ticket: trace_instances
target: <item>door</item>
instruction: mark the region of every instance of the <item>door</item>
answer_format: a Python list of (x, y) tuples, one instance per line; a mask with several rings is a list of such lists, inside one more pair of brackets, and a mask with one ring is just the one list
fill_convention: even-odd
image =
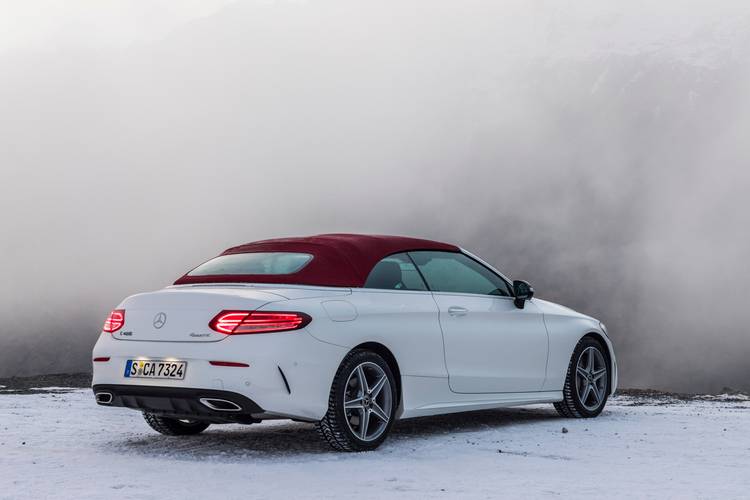
[(431, 290), (439, 309), (439, 317), (444, 339), (445, 356), (451, 390), (458, 393), (492, 393), (540, 391), (545, 381), (548, 350), (548, 336), (541, 311), (529, 300), (522, 310), (514, 305), (511, 285), (484, 265), (461, 253), (423, 251), (409, 253)]

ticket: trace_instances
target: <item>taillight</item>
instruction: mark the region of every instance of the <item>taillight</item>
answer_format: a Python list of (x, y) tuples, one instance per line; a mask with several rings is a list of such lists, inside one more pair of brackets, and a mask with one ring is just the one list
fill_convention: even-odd
[(113, 310), (106, 319), (102, 328), (104, 332), (112, 333), (120, 329), (124, 325), (125, 319), (125, 310), (119, 309), (121, 310)]
[(311, 322), (311, 317), (306, 314), (297, 312), (272, 312), (250, 311), (234, 311), (224, 310), (214, 317), (209, 324), (210, 328), (217, 332), (229, 335), (238, 334), (249, 334), (289, 331), (302, 328)]

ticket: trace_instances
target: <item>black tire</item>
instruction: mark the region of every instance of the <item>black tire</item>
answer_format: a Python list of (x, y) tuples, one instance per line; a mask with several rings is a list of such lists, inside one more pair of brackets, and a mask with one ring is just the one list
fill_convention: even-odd
[(163, 435), (174, 436), (193, 435), (198, 434), (208, 428), (210, 424), (206, 422), (196, 421), (186, 421), (165, 417), (150, 413), (144, 412), (143, 414), (144, 418), (150, 427)]
[[(606, 348), (597, 340), (591, 337), (583, 337), (575, 348), (568, 367), (563, 393), (563, 401), (554, 403), (554, 407), (561, 416), (568, 418), (592, 418), (598, 416), (605, 407), (610, 390), (610, 367)], [(601, 378), (601, 382), (597, 393), (593, 394), (585, 389), (581, 390), (582, 384), (577, 380), (578, 367), (584, 353), (589, 354), (591, 348), (597, 351), (601, 356), (597, 356), (599, 365), (606, 370)], [(588, 385), (592, 384), (591, 379), (588, 379)], [(579, 394), (584, 391), (586, 395)], [(586, 399), (582, 402), (582, 396)]]
[[(367, 350), (358, 349), (350, 352), (342, 361), (333, 381), (329, 397), (328, 410), (325, 416), (316, 426), (321, 437), (335, 450), (350, 452), (368, 451), (377, 448), (386, 438), (393, 424), (398, 401), (397, 398), (396, 381), (390, 367), (382, 357), (375, 353)], [(380, 419), (379, 435), (369, 440), (363, 440), (351, 429), (352, 415), (348, 417), (344, 405), (345, 399), (354, 386), (349, 385), (355, 370), (362, 364), (376, 364), (387, 378), (387, 384), (383, 386), (382, 391), (389, 391), (390, 401), (390, 407), (386, 410), (378, 406), (388, 418), (387, 423)], [(374, 395), (373, 401), (380, 396)], [(368, 427), (365, 425), (365, 435)], [(383, 398), (389, 394), (382, 394)]]

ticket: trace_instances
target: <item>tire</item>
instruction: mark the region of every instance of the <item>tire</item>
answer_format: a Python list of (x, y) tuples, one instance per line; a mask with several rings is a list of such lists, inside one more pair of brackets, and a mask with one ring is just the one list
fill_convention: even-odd
[[(382, 357), (371, 351), (357, 349), (350, 352), (343, 360), (334, 378), (330, 394), (327, 413), (317, 425), (317, 429), (322, 438), (335, 450), (348, 452), (374, 450), (385, 440), (394, 422), (397, 403), (396, 381), (389, 366)], [(363, 386), (359, 380), (362, 375), (367, 383)]]
[(208, 428), (210, 424), (206, 422), (196, 421), (189, 421), (181, 420), (165, 417), (150, 413), (144, 412), (143, 414), (144, 418), (150, 427), (163, 435), (174, 436), (193, 435), (198, 434)]
[(596, 339), (589, 337), (584, 337), (579, 342), (574, 350), (567, 372), (563, 393), (563, 401), (554, 403), (554, 407), (561, 416), (568, 418), (592, 418), (598, 416), (602, 411), (606, 404), (610, 390), (609, 365), (606, 348)]

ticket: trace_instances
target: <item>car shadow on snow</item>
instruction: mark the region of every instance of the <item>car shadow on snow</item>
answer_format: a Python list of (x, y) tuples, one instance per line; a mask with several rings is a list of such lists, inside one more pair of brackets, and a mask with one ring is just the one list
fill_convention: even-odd
[[(119, 454), (132, 453), (156, 457), (166, 457), (189, 460), (204, 459), (235, 461), (251, 458), (266, 458), (283, 457), (288, 460), (296, 455), (302, 456), (312, 454), (339, 456), (318, 435), (313, 424), (279, 421), (249, 426), (213, 426), (200, 435), (172, 437), (155, 434), (141, 435), (123, 440), (111, 441), (106, 444), (115, 448)], [(514, 426), (532, 424), (536, 422), (557, 419), (557, 415), (551, 408), (523, 408), (488, 410), (410, 419), (396, 422), (389, 437), (379, 451), (387, 453), (390, 446), (417, 448), (437, 444), (444, 444), (446, 440), (455, 440), (457, 435), (482, 431), (501, 430)]]

